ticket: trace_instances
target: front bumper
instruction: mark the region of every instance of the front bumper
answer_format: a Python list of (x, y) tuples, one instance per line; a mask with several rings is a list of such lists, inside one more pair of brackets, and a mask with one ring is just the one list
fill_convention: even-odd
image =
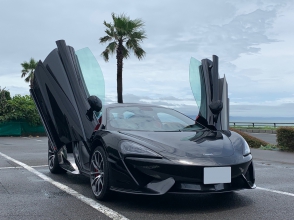
[(234, 191), (245, 189), (255, 189), (255, 179), (254, 166), (251, 154), (250, 157), (245, 159), (245, 162), (228, 165), (218, 165), (219, 167), (226, 166), (231, 166), (231, 183), (207, 184), (203, 184), (204, 168), (209, 166), (205, 165), (190, 165), (176, 164), (171, 161), (164, 159), (157, 159), (141, 158), (129, 157), (124, 159), (124, 165), (127, 171), (135, 183), (130, 188), (128, 184), (121, 187), (111, 187), (111, 190), (135, 194), (161, 195), (167, 193), (195, 194), (200, 193), (218, 193)]

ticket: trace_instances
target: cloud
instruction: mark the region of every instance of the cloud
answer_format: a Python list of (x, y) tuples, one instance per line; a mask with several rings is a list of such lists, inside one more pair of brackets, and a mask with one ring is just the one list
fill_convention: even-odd
[(160, 98), (160, 100), (181, 100), (172, 96), (167, 96), (165, 97)]
[[(292, 109), (294, 108), (294, 95), (287, 98), (276, 100), (269, 102), (267, 101), (256, 104), (252, 104), (249, 102), (234, 102), (230, 101), (230, 116), (235, 117), (233, 116), (254, 117), (294, 117)], [(140, 103), (144, 104), (157, 105), (165, 107), (174, 109), (187, 115), (192, 117), (198, 115), (199, 110), (194, 100), (179, 99), (179, 98), (172, 99), (169, 97), (158, 99), (153, 99), (149, 97), (143, 96), (145, 97), (138, 96), (131, 94), (126, 94), (124, 97), (124, 103)], [(111, 102), (107, 103), (113, 103), (117, 100), (106, 99)]]
[[(195, 112), (196, 106), (189, 84), (189, 60), (192, 55), (195, 59), (211, 58), (212, 53), (220, 56), (220, 75), (226, 74), (231, 101), (234, 106), (253, 106), (276, 102), (281, 106), (285, 103), (292, 103), (288, 95), (293, 93), (293, 83), (290, 79), (294, 68), (288, 64), (292, 62), (294, 55), (290, 45), (294, 45), (293, 30), (288, 26), (294, 22), (293, 15), (294, 5), (292, 1), (278, 0), (254, 0), (250, 1), (236, 0), (217, 1), (211, 0), (196, 2), (192, 0), (188, 0), (183, 3), (175, 0), (149, 1), (140, 1), (122, 0), (120, 5), (115, 0), (101, 1), (73, 1), (69, 4), (55, 0), (48, 2), (31, 1), (16, 3), (9, 1), (0, 1), (0, 16), (2, 36), (0, 47), (0, 86), (9, 88), (12, 94), (28, 94), (29, 86), (20, 78), (21, 70), (20, 63), (28, 60), (32, 57), (43, 60), (55, 46), (55, 40), (64, 39), (76, 49), (90, 47), (97, 59), (104, 74), (107, 98), (106, 102), (116, 102), (116, 60), (114, 55), (107, 64), (100, 55), (106, 45), (100, 45), (98, 39), (105, 34), (102, 22), (111, 20), (111, 13), (125, 13), (132, 18), (141, 18), (145, 23), (147, 38), (142, 45), (147, 53), (146, 58), (140, 62), (132, 55), (129, 59), (124, 61), (123, 78), (123, 86), (124, 100), (132, 102), (159, 103), (189, 112)], [(241, 114), (250, 114), (246, 111), (240, 107), (235, 110)], [(268, 114), (277, 114), (273, 110), (269, 107)]]
[(234, 105), (230, 106), (230, 116), (237, 116), (258, 117), (294, 117), (292, 110), (294, 107), (294, 103), (284, 103), (286, 104), (274, 105), (276, 106), (268, 105)]

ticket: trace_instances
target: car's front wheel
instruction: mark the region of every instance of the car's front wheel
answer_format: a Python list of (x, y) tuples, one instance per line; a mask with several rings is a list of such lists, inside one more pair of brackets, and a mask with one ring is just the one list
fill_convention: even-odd
[(94, 151), (91, 157), (90, 168), (90, 178), (91, 188), (94, 195), (96, 199), (101, 200), (102, 200), (106, 199), (109, 195), (109, 166), (105, 152), (102, 147), (98, 146)]
[(66, 171), (60, 167), (58, 159), (58, 157), (57, 153), (55, 153), (53, 149), (53, 145), (49, 139), (48, 142), (48, 166), (51, 173), (57, 174), (61, 173), (65, 173)]

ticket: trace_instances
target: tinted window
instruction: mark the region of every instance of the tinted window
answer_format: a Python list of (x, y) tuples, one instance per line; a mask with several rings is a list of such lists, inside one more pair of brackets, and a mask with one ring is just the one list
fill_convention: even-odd
[(115, 107), (107, 109), (107, 129), (124, 130), (130, 130), (153, 131), (179, 131), (184, 128), (192, 124), (195, 124), (194, 120), (193, 120), (182, 114), (174, 110), (165, 108), (158, 107), (134, 106), (127, 106), (123, 107)]

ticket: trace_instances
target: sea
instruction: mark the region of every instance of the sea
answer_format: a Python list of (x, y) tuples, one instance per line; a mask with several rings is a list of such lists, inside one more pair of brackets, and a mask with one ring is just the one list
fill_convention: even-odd
[[(257, 125), (259, 124), (263, 126), (274, 126), (274, 123), (276, 123), (276, 126), (280, 127), (281, 126), (294, 126), (294, 117), (256, 117), (230, 116), (230, 125), (233, 125), (234, 122), (240, 122), (235, 125), (245, 126), (243, 125), (250, 125), (247, 123), (255, 123), (255, 126), (259, 126)], [(194, 119), (196, 118), (196, 115), (189, 115), (187, 116), (191, 118)], [(261, 124), (263, 123), (272, 123), (270, 124)], [(291, 123), (289, 124), (283, 124), (285, 123)]]

